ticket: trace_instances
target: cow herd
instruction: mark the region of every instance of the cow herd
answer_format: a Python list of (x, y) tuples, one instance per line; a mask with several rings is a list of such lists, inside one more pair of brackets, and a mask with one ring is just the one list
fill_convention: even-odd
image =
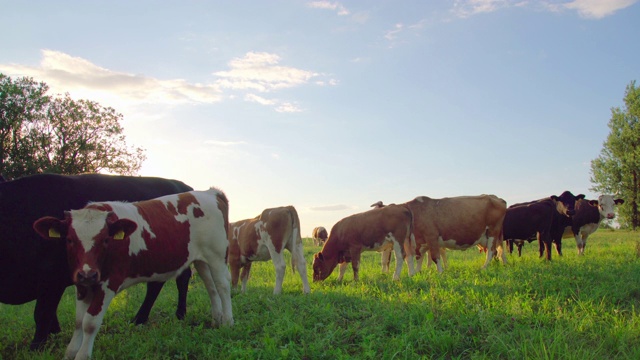
[[(230, 223), (228, 197), (216, 188), (198, 192), (179, 181), (157, 178), (114, 176), (92, 174), (71, 176), (40, 174), (0, 183), (0, 298), (1, 303), (19, 305), (36, 299), (34, 314), (36, 329), (31, 348), (40, 349), (50, 334), (60, 332), (56, 311), (65, 288), (73, 283), (76, 287), (76, 313), (75, 330), (64, 357), (82, 359), (91, 357), (94, 340), (110, 302), (121, 291), (140, 282), (147, 282), (147, 295), (133, 322), (144, 323), (165, 281), (175, 277), (179, 294), (176, 316), (181, 319), (186, 313), (186, 298), (192, 263), (203, 281), (210, 297), (213, 326), (233, 325), (231, 290), (242, 280), (241, 290), (245, 292), (252, 262), (273, 260), (276, 276), (274, 295), (281, 292), (286, 266), (283, 250), (291, 252), (291, 267), (301, 275), (304, 293), (310, 293), (298, 215), (293, 206), (266, 209), (257, 217)], [(425, 256), (441, 273), (446, 265), (446, 249), (461, 250), (476, 246), (486, 252), (485, 269), (496, 256), (506, 263), (503, 241), (507, 241), (510, 251), (516, 243), (520, 254), (523, 242), (538, 240), (540, 255), (550, 260), (552, 244), (561, 256), (561, 238), (573, 236), (576, 240), (579, 254), (583, 254), (588, 236), (596, 230), (601, 220), (614, 218), (614, 206), (624, 201), (605, 194), (597, 200), (586, 200), (565, 190), (561, 195), (509, 206), (496, 195), (465, 196), (437, 199), (421, 196), (401, 204), (372, 204), (373, 209), (346, 217), (336, 223), (329, 233), (323, 226), (313, 229), (314, 244), (323, 248), (313, 256), (313, 281), (323, 281), (339, 266), (338, 280), (342, 279), (350, 262), (357, 281), (362, 251), (382, 251), (382, 266), (388, 270), (391, 253), (395, 253), (396, 263), (393, 278), (398, 280), (405, 262), (410, 276), (420, 271)]]

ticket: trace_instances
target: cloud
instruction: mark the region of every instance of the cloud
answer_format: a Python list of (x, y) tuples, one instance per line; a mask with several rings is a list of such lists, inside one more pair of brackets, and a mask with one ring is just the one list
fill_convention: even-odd
[(266, 92), (298, 86), (309, 82), (312, 78), (320, 76), (320, 74), (291, 67), (279, 66), (280, 58), (278, 55), (264, 52), (248, 52), (244, 57), (232, 59), (229, 63), (230, 70), (226, 71), (220, 71), (212, 73), (220, 79), (216, 81), (216, 85), (223, 89), (242, 90), (253, 90), (261, 92)]
[(339, 16), (345, 16), (350, 14), (350, 12), (341, 4), (337, 2), (323, 1), (313, 1), (309, 3), (308, 2), (308, 6), (312, 8), (329, 10), (336, 11)]
[(402, 23), (396, 23), (392, 29), (385, 32), (384, 38), (390, 42), (392, 47), (401, 41), (397, 41), (403, 34), (407, 33), (410, 35), (418, 35), (425, 26), (427, 21), (423, 19), (416, 23), (410, 25), (406, 25)]
[(598, 19), (614, 14), (617, 11), (635, 4), (639, 0), (578, 0), (568, 1), (554, 0), (538, 1), (516, 0), (456, 0), (451, 11), (456, 17), (463, 18), (467, 18), (475, 15), (494, 12), (505, 8), (520, 7), (537, 7), (547, 11), (558, 12), (566, 10), (577, 11), (580, 16), (585, 18)]
[(113, 98), (126, 102), (156, 102), (173, 104), (186, 103), (213, 103), (221, 100), (221, 91), (217, 85), (208, 85), (196, 83), (189, 83), (184, 79), (161, 80), (148, 77), (109, 70), (96, 65), (85, 59), (71, 56), (62, 52), (50, 50), (42, 50), (42, 59), (38, 67), (14, 64), (6, 65), (0, 64), (0, 72), (13, 76), (27, 76), (47, 83), (53, 93), (66, 93), (85, 98), (102, 97)]
[(244, 97), (245, 101), (254, 102), (262, 105), (269, 106), (274, 106), (276, 112), (287, 113), (299, 112), (303, 111), (295, 104), (289, 102), (285, 102), (275, 99), (267, 99), (254, 94), (248, 94)]
[(599, 19), (613, 14), (617, 11), (635, 4), (638, 0), (575, 0), (563, 5), (566, 8), (572, 10), (576, 10), (582, 17), (587, 18)]
[(343, 204), (339, 204), (335, 205), (328, 205), (324, 206), (310, 207), (310, 210), (315, 211), (337, 211), (354, 209), (355, 207)]

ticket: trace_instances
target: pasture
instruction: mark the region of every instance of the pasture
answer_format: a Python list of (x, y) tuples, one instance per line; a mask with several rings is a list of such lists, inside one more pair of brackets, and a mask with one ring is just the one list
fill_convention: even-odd
[[(550, 263), (539, 258), (537, 242), (525, 245), (522, 258), (508, 253), (509, 264), (505, 266), (494, 260), (487, 270), (479, 270), (486, 258), (475, 249), (448, 252), (449, 266), (442, 275), (431, 266), (410, 279), (405, 265), (400, 282), (391, 281), (392, 273), (381, 273), (379, 253), (365, 252), (362, 258), (359, 283), (354, 283), (350, 267), (343, 283), (336, 283), (337, 269), (324, 283), (311, 283), (311, 294), (303, 295), (300, 277), (291, 273), (289, 255), (286, 251), (288, 266), (281, 295), (272, 295), (276, 275), (272, 263), (254, 263), (246, 293), (233, 292), (234, 327), (211, 329), (210, 304), (203, 284), (195, 273), (191, 281), (186, 320), (180, 321), (174, 317), (177, 293), (174, 282), (167, 283), (151, 313), (149, 323), (138, 327), (129, 323), (143, 300), (145, 287), (140, 284), (118, 295), (111, 305), (96, 340), (93, 359), (417, 359), (640, 359), (640, 236), (639, 232), (600, 230), (589, 237), (585, 256), (578, 257), (574, 239), (563, 239), (563, 257), (554, 256)], [(37, 353), (27, 351), (34, 329), (32, 303), (22, 306), (0, 305), (0, 359), (61, 359), (72, 334), (75, 290), (69, 286), (59, 307), (58, 314), (63, 331), (52, 338), (44, 351)], [(313, 254), (319, 250), (310, 239), (304, 239), (309, 278)]]

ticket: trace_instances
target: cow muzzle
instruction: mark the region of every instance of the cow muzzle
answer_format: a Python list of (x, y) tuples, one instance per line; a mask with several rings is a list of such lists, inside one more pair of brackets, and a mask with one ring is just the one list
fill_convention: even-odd
[(613, 219), (615, 218), (615, 214), (611, 213), (610, 213), (608, 214), (607, 215), (607, 219)]
[(76, 273), (76, 277), (75, 282), (77, 285), (88, 286), (94, 285), (98, 282), (100, 277), (98, 272), (95, 270), (90, 270), (86, 271), (82, 270), (84, 271), (79, 271)]

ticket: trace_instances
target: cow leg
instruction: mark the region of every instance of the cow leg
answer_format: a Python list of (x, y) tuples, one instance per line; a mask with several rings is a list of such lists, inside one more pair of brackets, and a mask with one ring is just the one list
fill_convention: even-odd
[[(241, 287), (241, 291), (244, 293), (246, 290), (246, 286), (250, 275), (250, 271), (252, 264), (252, 262), (248, 262), (243, 265), (242, 264), (242, 269), (240, 273), (240, 278), (242, 283)], [(237, 284), (237, 277), (236, 279), (236, 286)]]
[(337, 279), (338, 282), (341, 282), (343, 279), (344, 275), (345, 275), (348, 264), (346, 261), (339, 264), (339, 275)]
[(514, 240), (510, 239), (508, 240), (506, 240), (508, 245), (510, 255), (511, 254), (513, 253), (513, 248)]
[[(355, 282), (359, 281), (359, 265), (361, 256), (361, 252), (359, 251), (354, 252), (356, 253), (352, 253), (352, 260), (351, 258), (352, 267), (354, 275), (354, 280)], [(402, 261), (398, 262), (402, 265)]]
[(271, 251), (271, 249), (269, 249), (271, 253), (271, 257), (275, 268), (276, 276), (276, 282), (273, 294), (280, 294), (282, 291), (282, 286), (286, 270), (286, 264), (282, 252), (279, 253), (275, 251)]
[[(393, 280), (400, 280), (401, 270), (402, 272), (403, 261), (407, 261), (409, 276), (414, 276), (415, 272), (413, 264), (413, 260), (409, 254), (403, 255), (402, 247), (399, 243), (395, 242), (393, 244), (396, 262), (395, 270), (393, 276)], [(403, 256), (405, 259), (403, 260)]]
[(382, 251), (381, 256), (381, 260), (382, 272), (384, 273), (389, 272), (389, 268), (391, 256), (391, 251), (390, 249), (386, 249)]
[[(65, 358), (86, 359), (91, 358), (94, 342), (97, 334), (100, 328), (105, 314), (116, 293), (107, 289), (102, 297), (100, 293), (104, 290), (98, 290), (99, 293), (89, 293), (85, 299), (76, 301), (76, 327), (71, 341), (65, 353)], [(89, 311), (91, 309), (101, 309), (96, 315), (92, 315)]]
[(143, 324), (147, 322), (152, 307), (160, 292), (164, 285), (164, 282), (148, 282), (146, 294), (143, 302), (138, 312), (133, 319), (132, 322), (137, 325)]
[(43, 347), (51, 333), (58, 333), (61, 331), (56, 312), (60, 301), (65, 289), (64, 285), (60, 287), (43, 292), (36, 301), (36, 305), (34, 311), (34, 319), (36, 326), (34, 337), (30, 345), (30, 350), (37, 350)]
[(583, 255), (585, 246), (586, 246), (586, 237), (583, 242), (583, 240), (582, 236), (579, 232), (578, 234), (574, 234), (574, 235), (576, 242), (578, 253), (578, 255)]
[(194, 265), (197, 271), (204, 283), (210, 298), (211, 306), (212, 326), (216, 327), (222, 324), (223, 318), (222, 300), (212, 276), (212, 271), (208, 264), (202, 261), (195, 261)]
[(489, 265), (493, 257), (496, 252), (496, 243), (494, 238), (492, 237), (488, 237), (487, 239), (487, 243), (486, 250), (487, 248), (486, 255), (486, 260), (483, 266), (482, 265), (482, 269), (486, 269)]
[(302, 243), (296, 245), (291, 252), (292, 259), (292, 263), (294, 263), (296, 268), (297, 268), (303, 284), (303, 293), (307, 294), (310, 293), (310, 287), (307, 276), (306, 261), (304, 255)]
[(176, 279), (176, 285), (178, 292), (178, 303), (176, 311), (176, 316), (179, 320), (183, 320), (186, 315), (187, 298), (189, 283), (192, 274), (191, 267), (187, 267)]
[(225, 325), (232, 326), (234, 323), (232, 312), (230, 278), (230, 274), (227, 266), (223, 259), (215, 259), (208, 257), (209, 264), (199, 261), (194, 263), (198, 272), (202, 277), (210, 297), (212, 309), (213, 326)]

